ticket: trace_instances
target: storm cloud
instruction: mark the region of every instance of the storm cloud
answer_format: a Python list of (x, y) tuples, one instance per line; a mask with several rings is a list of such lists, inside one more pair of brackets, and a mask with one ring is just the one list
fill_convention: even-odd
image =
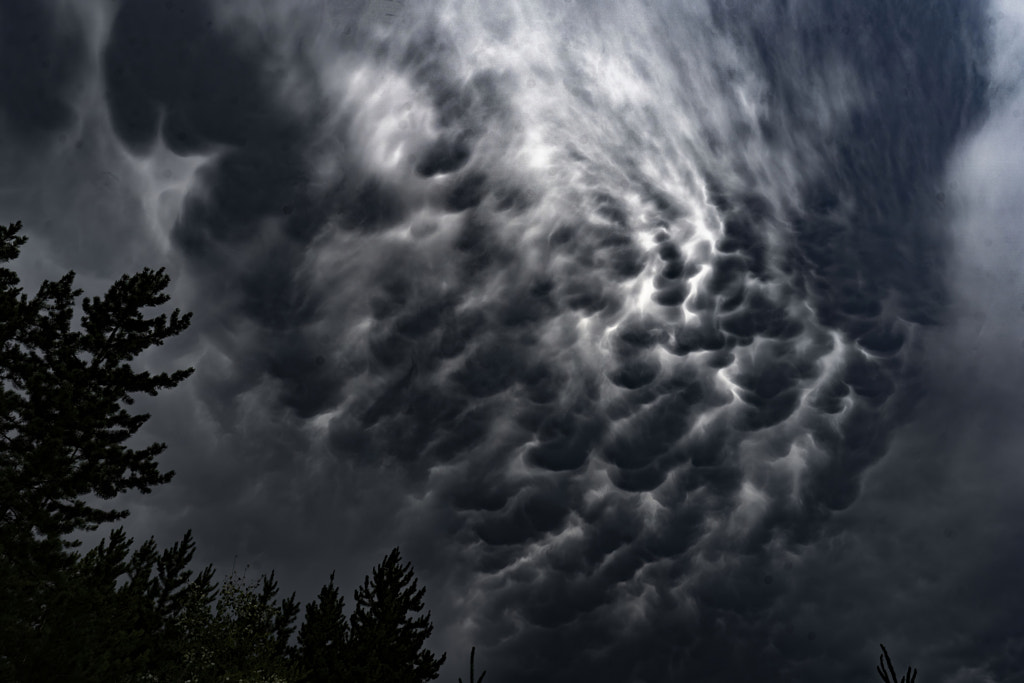
[(493, 681), (854, 681), (871, 677), (879, 642), (930, 681), (1010, 682), (1023, 670), (1019, 533), (1021, 365), (1021, 96), (1024, 19), (1011, 3), (804, 0), (515, 3), (467, 1), (246, 0), (6, 0), (0, 14), (0, 221), (22, 220), (30, 239), (14, 266), (28, 292), (73, 267), (89, 296), (123, 273), (166, 265), (173, 305), (194, 313), (192, 328), (139, 361), (154, 370), (195, 364), (196, 375), (173, 392), (137, 403), (154, 416), (135, 440), (169, 444), (162, 463), (178, 477), (148, 497), (125, 495), (130, 533), (167, 542), (193, 527), (200, 560), (224, 569), (244, 558), (309, 601), (336, 567), (341, 586), (352, 586), (395, 544), (413, 561), (437, 629), (428, 645), (461, 666), (473, 644)]

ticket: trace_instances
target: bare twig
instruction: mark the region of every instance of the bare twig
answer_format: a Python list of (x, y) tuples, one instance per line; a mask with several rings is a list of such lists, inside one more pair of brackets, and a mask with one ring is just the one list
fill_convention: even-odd
[[(475, 645), (471, 650), (471, 661), (469, 683), (482, 683), (484, 677), (487, 671), (482, 672), (479, 678), (474, 680), (474, 673)], [(463, 683), (461, 677), (459, 677), (459, 683)]]
[[(880, 663), (876, 668), (885, 683), (896, 683), (897, 677), (890, 658), (884, 646), (880, 643), (889, 671), (892, 676), (891, 681), (882, 667), (882, 655), (879, 656)], [(911, 674), (911, 667), (908, 666), (907, 674), (898, 683), (915, 683), (916, 680), (917, 670), (913, 668), (913, 674)]]

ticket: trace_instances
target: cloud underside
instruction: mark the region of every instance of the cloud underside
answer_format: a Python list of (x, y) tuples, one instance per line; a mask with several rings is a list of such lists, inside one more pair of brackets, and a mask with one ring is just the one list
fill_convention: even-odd
[[(920, 339), (947, 311), (942, 171), (951, 148), (982, 111), (981, 10), (961, 3), (770, 3), (756, 10), (603, 3), (585, 18), (563, 9), (485, 7), (458, 3), (332, 14), (329, 3), (309, 3), (309, 14), (240, 3), (123, 3), (97, 56), (112, 135), (136, 159), (165, 160), (173, 172), (136, 164), (137, 182), (99, 184), (116, 204), (143, 187), (152, 200), (135, 209), (184, 261), (196, 326), (210, 352), (197, 364), (197, 398), (226, 434), (255, 434), (271, 423), (308, 454), (291, 463), (274, 455), (285, 507), (324, 485), (323, 474), (359, 469), (383, 491), (389, 478), (405, 488), (387, 496), (408, 534), (435, 534), (438, 557), (459, 564), (457, 592), (477, 643), (500, 648), (490, 669), (547, 680), (665, 680), (666, 671), (720, 672), (729, 643), (763, 627), (789, 586), (793, 558), (820, 537), (830, 516), (856, 503), (865, 471), (885, 457), (892, 433), (921, 398)], [(75, 60), (58, 58), (2, 81), (5, 124), (31, 140), (73, 129)], [(784, 669), (815, 647), (807, 634), (783, 628), (737, 647), (727, 666)], [(28, 83), (54, 81), (44, 97)], [(201, 159), (186, 169), (171, 164), (179, 158)]]

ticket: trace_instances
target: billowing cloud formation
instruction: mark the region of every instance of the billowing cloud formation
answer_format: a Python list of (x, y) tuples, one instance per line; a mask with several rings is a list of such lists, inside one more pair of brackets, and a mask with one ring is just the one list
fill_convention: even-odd
[[(27, 63), (0, 79), (4, 135), (12, 154), (3, 174), (45, 188), (10, 204), (66, 254), (70, 214), (52, 219), (42, 207), (59, 195), (83, 202), (89, 245), (64, 258), (99, 279), (148, 257), (170, 259), (181, 285), (174, 304), (196, 312), (193, 334), (161, 358), (197, 363), (194, 385), (154, 433), (189, 419), (208, 437), (167, 436), (181, 483), (159, 503), (183, 525), (196, 526), (209, 542), (289, 563), (310, 597), (320, 576), (298, 558), (360, 559), (346, 570), (354, 580), (391, 542), (401, 543), (426, 579), (444, 647), (487, 651), (488, 680), (704, 681), (833, 679), (870, 673), (877, 631), (839, 626), (801, 607), (826, 579), (806, 568), (839, 537), (835, 521), (856, 506), (867, 471), (883, 459), (925, 394), (927, 332), (951, 324), (949, 209), (944, 188), (949, 157), (986, 116), (991, 47), (982, 3), (800, 2), (504, 3), (102, 1), (89, 8), (20, 1), (7, 3), (5, 24), (37, 28), (10, 32), (1, 50)], [(53, 172), (74, 145), (79, 159)]]

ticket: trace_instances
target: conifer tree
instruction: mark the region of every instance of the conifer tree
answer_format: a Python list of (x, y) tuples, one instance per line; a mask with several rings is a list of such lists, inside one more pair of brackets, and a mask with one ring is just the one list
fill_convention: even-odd
[[(425, 589), (418, 589), (409, 564), (402, 568), (397, 547), (355, 593), (356, 607), (349, 625), (332, 575), (315, 603), (308, 604), (296, 647), (287, 645), (299, 609), (293, 595), (278, 605), (274, 574), (264, 578), (260, 592), (232, 577), (218, 592), (209, 566), (194, 579), (188, 567), (195, 549), (190, 530), (180, 542), (159, 554), (152, 537), (129, 556), (130, 544), (121, 527), (84, 556), (70, 550), (81, 544), (63, 539), (67, 534), (126, 517), (127, 511), (96, 508), (82, 500), (88, 494), (105, 500), (132, 489), (146, 493), (174, 476), (159, 471), (154, 458), (167, 447), (162, 442), (138, 451), (122, 446), (150, 416), (128, 414), (119, 404), (133, 405), (130, 393), (174, 387), (193, 372), (194, 368), (156, 376), (132, 371), (127, 362), (149, 347), (187, 329), (191, 315), (144, 319), (139, 308), (166, 303), (164, 269), (120, 278), (103, 297), (84, 301), (83, 332), (70, 332), (73, 303), (82, 290), (72, 290), (74, 271), (54, 283), (45, 280), (32, 302), (22, 293), (15, 273), (0, 267), (0, 605), (0, 680), (211, 682), (242, 679), (253, 681), (352, 681), (410, 683), (435, 679), (444, 660), (421, 648), (432, 631), (428, 613), (412, 620), (407, 614), (422, 611)], [(18, 235), (20, 222), (0, 229), (0, 264), (16, 257), (27, 238)]]
[(304, 683), (325, 683), (330, 681), (343, 680), (348, 673), (347, 652), (349, 640), (349, 627), (344, 613), (344, 600), (334, 583), (335, 575), (332, 571), (328, 584), (322, 587), (317, 599), (306, 605), (304, 621), (299, 630), (297, 656), (307, 673), (303, 679)]
[(347, 650), (354, 679), (368, 683), (418, 683), (437, 679), (440, 667), (447, 658), (444, 653), (439, 660), (429, 651), (421, 648), (433, 630), (429, 613), (413, 618), (409, 615), (423, 611), (425, 588), (418, 588), (418, 581), (414, 578), (411, 562), (402, 567), (399, 549), (395, 548), (354, 593), (355, 606), (351, 619), (350, 635)]
[(193, 580), (188, 569), (194, 550), (191, 532), (187, 532), (181, 542), (158, 554), (152, 537), (129, 556), (131, 542), (126, 538), (123, 528), (118, 528), (85, 555), (74, 553), (71, 567), (53, 575), (53, 583), (39, 612), (25, 624), (26, 632), (21, 647), (12, 657), (11, 680), (44, 680), (112, 682), (132, 680), (143, 672), (157, 672), (173, 668), (179, 660), (182, 650), (172, 625), (186, 607), (193, 592), (209, 595), (215, 587), (211, 583), (213, 569), (210, 565)]
[[(73, 566), (78, 560), (65, 551), (81, 544), (62, 538), (75, 530), (94, 530), (102, 523), (124, 518), (128, 511), (100, 509), (82, 500), (88, 494), (107, 500), (132, 488), (148, 494), (152, 486), (169, 482), (174, 472), (160, 473), (154, 458), (167, 447), (162, 442), (138, 451), (122, 446), (150, 416), (130, 415), (120, 404), (133, 405), (129, 394), (142, 391), (155, 396), (158, 389), (174, 387), (193, 372), (193, 368), (155, 375), (134, 372), (127, 363), (141, 352), (188, 328), (191, 313), (179, 318), (180, 311), (146, 320), (139, 309), (165, 303), (170, 297), (161, 293), (169, 281), (162, 269), (123, 277), (112, 285), (104, 297), (83, 301), (82, 332), (71, 332), (72, 308), (82, 289), (72, 290), (73, 270), (56, 282), (45, 281), (31, 302), (21, 291), (16, 273), (0, 267), (0, 605), (0, 680), (14, 680), (18, 664), (32, 655), (34, 641), (58, 628), (49, 616), (76, 605), (81, 619), (95, 618), (82, 610), (102, 593), (96, 585), (86, 590)], [(21, 222), (0, 228), (0, 264), (16, 258), (27, 237), (19, 236)]]
[[(149, 372), (135, 373), (127, 362), (152, 345), (162, 345), (164, 339), (186, 330), (192, 314), (179, 318), (180, 310), (150, 320), (143, 318), (140, 308), (164, 304), (170, 297), (160, 293), (170, 282), (163, 269), (125, 276), (112, 285), (102, 300), (97, 297), (83, 301), (82, 333), (70, 331), (74, 300), (84, 290), (71, 288), (75, 273), (71, 271), (57, 282), (44, 281), (32, 302), (20, 290), (16, 273), (0, 267), (0, 377), (5, 383), (0, 396), (0, 446), (3, 458), (0, 470), (0, 497), (3, 523), (0, 552), (11, 552), (10, 543), (41, 537), (51, 541), (79, 529), (94, 530), (101, 523), (125, 518), (128, 511), (102, 510), (86, 504), (81, 498), (89, 493), (106, 500), (132, 488), (148, 494), (152, 486), (170, 482), (174, 472), (160, 473), (154, 458), (167, 447), (162, 442), (137, 451), (121, 445), (143, 425), (150, 415), (129, 415), (118, 403), (134, 404), (129, 394), (143, 391), (155, 397), (157, 389), (174, 387), (193, 372), (195, 368), (151, 376)], [(17, 235), (21, 222), (0, 229), (0, 263), (16, 257), (27, 238)], [(64, 541), (62, 547), (74, 547), (80, 544)]]

